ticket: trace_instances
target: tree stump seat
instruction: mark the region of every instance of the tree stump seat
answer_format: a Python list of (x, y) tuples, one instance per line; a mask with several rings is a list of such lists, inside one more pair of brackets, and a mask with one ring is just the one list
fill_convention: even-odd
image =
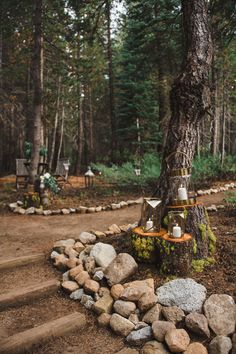
[(160, 253), (160, 257), (161, 271), (164, 273), (176, 275), (186, 275), (190, 273), (192, 264), (193, 252), (193, 238), (191, 234), (185, 233), (181, 238), (175, 238), (171, 237), (167, 234), (163, 235), (159, 243)]

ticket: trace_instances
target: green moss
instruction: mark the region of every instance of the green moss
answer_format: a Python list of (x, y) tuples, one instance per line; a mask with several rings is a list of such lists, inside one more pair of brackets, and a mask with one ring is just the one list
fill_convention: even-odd
[(214, 258), (205, 258), (207, 259), (193, 260), (192, 263), (192, 267), (194, 272), (203, 272), (204, 268), (207, 266), (209, 266), (215, 263), (215, 262)]
[(206, 236), (207, 226), (204, 224), (199, 224), (199, 228), (201, 235), (202, 240), (206, 240)]
[(163, 221), (163, 225), (168, 226), (168, 215), (164, 217)]
[(135, 234), (134, 233), (131, 237), (131, 242), (132, 246), (134, 249), (138, 258), (142, 260), (149, 260), (152, 258), (153, 252), (155, 249), (155, 242), (153, 238), (147, 237), (142, 237), (138, 236)]
[(184, 212), (184, 217), (186, 221), (188, 215), (188, 211), (185, 207)]
[(197, 243), (195, 239), (193, 241), (193, 254), (196, 255), (197, 253)]
[(211, 255), (213, 255), (215, 251), (216, 243), (216, 237), (215, 235), (210, 228), (210, 226), (208, 231), (209, 239), (209, 251)]

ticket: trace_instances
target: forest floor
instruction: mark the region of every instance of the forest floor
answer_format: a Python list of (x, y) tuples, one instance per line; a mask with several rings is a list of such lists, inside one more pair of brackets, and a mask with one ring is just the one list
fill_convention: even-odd
[[(46, 260), (39, 263), (20, 267), (13, 270), (8, 270), (1, 273), (1, 283), (0, 294), (34, 283), (38, 283), (50, 279), (61, 279), (61, 273), (54, 269), (49, 259), (54, 240), (77, 237), (81, 231), (97, 230), (104, 231), (113, 223), (120, 225), (132, 223), (138, 220), (140, 215), (140, 209), (139, 205), (113, 211), (108, 211), (92, 214), (77, 214), (52, 216), (46, 217), (42, 216), (16, 215), (10, 212), (4, 207), (4, 203), (16, 201), (18, 196), (16, 192), (12, 192), (5, 187), (0, 190), (0, 244), (0, 259), (44, 252)], [(75, 311), (86, 314), (87, 326), (75, 333), (51, 340), (45, 344), (38, 345), (29, 353), (34, 354), (107, 354), (115, 353), (125, 346), (122, 338), (114, 334), (108, 329), (98, 327), (96, 323), (96, 316), (78, 303), (72, 301), (61, 290), (56, 295), (52, 295), (45, 299), (16, 308), (11, 308), (0, 313), (0, 322), (4, 326), (0, 334), (0, 338), (14, 334)], [(236, 208), (227, 206), (224, 210), (209, 213), (211, 225), (217, 238), (217, 248), (215, 257), (216, 263), (208, 267), (201, 273), (191, 273), (191, 277), (205, 286), (208, 292), (208, 297), (212, 293), (226, 293), (236, 298)], [(140, 196), (136, 193), (110, 192), (106, 195), (92, 194), (88, 195), (84, 193), (79, 196), (78, 204), (91, 206), (107, 204), (123, 200), (134, 199)], [(139, 264), (139, 270), (135, 278), (154, 277), (155, 287), (159, 286), (169, 279), (159, 274), (158, 269), (153, 265)], [(127, 236), (118, 236), (106, 237), (103, 241), (114, 245), (118, 252), (132, 252)], [(225, 193), (219, 193), (199, 198), (206, 206), (213, 204), (224, 204)], [(71, 200), (75, 202), (75, 195), (71, 192), (72, 196), (63, 198), (65, 207)]]

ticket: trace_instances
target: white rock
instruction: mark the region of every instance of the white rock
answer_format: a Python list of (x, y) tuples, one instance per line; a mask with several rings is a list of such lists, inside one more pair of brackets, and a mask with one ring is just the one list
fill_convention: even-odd
[(96, 242), (96, 236), (94, 234), (87, 232), (82, 232), (79, 236), (80, 243), (81, 241), (84, 244), (92, 244)]
[(109, 285), (112, 286), (112, 285), (120, 283), (125, 280), (136, 272), (138, 268), (138, 266), (136, 262), (132, 256), (127, 253), (120, 253), (109, 265), (105, 270), (104, 274), (107, 279)]
[(77, 290), (76, 290), (70, 294), (70, 298), (73, 300), (78, 300), (79, 302), (84, 294), (84, 290), (83, 289), (79, 289)]
[(97, 281), (101, 281), (103, 279), (104, 275), (103, 271), (99, 270), (101, 271), (96, 271), (93, 277), (93, 280)]
[(112, 245), (99, 242), (100, 243), (95, 244), (90, 254), (90, 256), (94, 257), (95, 261), (97, 264), (97, 265), (105, 268), (114, 260), (117, 255), (115, 250), (113, 246)]
[(31, 215), (35, 213), (35, 208), (33, 207), (29, 207), (31, 208), (27, 208), (25, 211), (26, 216), (27, 215)]

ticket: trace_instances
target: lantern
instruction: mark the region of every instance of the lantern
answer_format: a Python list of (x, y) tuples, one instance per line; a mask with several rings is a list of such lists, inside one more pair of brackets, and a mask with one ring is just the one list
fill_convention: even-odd
[(185, 215), (183, 211), (169, 211), (168, 214), (168, 232), (169, 236), (174, 237), (181, 237), (185, 232), (185, 223), (186, 225), (185, 219)]
[(167, 164), (167, 168), (169, 169), (170, 180), (171, 200), (171, 205), (187, 205), (196, 203), (196, 196), (193, 185), (191, 181), (191, 170), (190, 163), (186, 162), (184, 168), (174, 168), (170, 169), (169, 163), (171, 158), (176, 154), (181, 154), (189, 158), (186, 154), (180, 151), (177, 151), (168, 156), (166, 160)]
[(94, 178), (95, 175), (94, 174), (92, 171), (90, 166), (88, 166), (88, 169), (84, 176), (85, 176), (85, 187), (89, 188), (93, 186)]
[(67, 163), (63, 163), (63, 166), (66, 172), (65, 179), (67, 182), (68, 178), (68, 176), (70, 164), (69, 162)]
[(144, 201), (142, 206), (141, 221), (141, 225), (144, 231), (147, 232), (159, 232), (161, 227), (161, 215), (162, 217), (161, 201), (160, 199), (152, 198), (144, 198)]

